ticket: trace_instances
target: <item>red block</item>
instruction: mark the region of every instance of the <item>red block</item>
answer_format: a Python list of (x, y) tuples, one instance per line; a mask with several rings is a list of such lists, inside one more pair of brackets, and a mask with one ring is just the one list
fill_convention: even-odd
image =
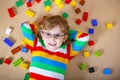
[(27, 7), (32, 7), (32, 3), (30, 2), (28, 2), (26, 3)]
[(65, 0), (65, 3), (68, 4), (72, 1), (70, 0)]
[(14, 17), (15, 16), (15, 12), (14, 12), (13, 8), (9, 8), (8, 11), (9, 15), (11, 16), (9, 17)]
[(8, 57), (7, 59), (5, 59), (4, 63), (9, 64), (12, 62)]
[(79, 19), (77, 19), (76, 21), (76, 25), (77, 23), (79, 25), (82, 21)]
[(42, 0), (34, 0), (38, 3)]
[(94, 46), (94, 42), (95, 41), (92, 40), (88, 41), (89, 46)]
[(84, 12), (83, 15), (83, 21), (87, 21), (88, 17), (88, 12)]

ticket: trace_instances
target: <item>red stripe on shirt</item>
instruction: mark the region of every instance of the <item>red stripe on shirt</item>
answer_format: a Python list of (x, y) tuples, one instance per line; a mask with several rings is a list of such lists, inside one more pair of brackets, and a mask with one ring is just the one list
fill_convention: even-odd
[(45, 76), (38, 74), (30, 72), (30, 78), (32, 78), (38, 80), (58, 80), (60, 79), (53, 78), (46, 76)]
[(84, 37), (89, 35), (86, 33), (82, 33), (79, 37), (79, 38), (83, 38)]

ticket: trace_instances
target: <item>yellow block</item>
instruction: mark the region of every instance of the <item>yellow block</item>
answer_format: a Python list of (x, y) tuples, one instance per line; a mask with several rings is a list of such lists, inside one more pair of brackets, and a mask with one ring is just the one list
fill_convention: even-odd
[(28, 63), (23, 62), (20, 64), (20, 68), (24, 69), (28, 69), (29, 65)]
[(26, 10), (25, 14), (30, 17), (34, 17), (35, 15), (36, 14), (32, 11), (28, 9), (29, 10)]
[(62, 0), (55, 0), (54, 3), (58, 5), (58, 4), (62, 2)]
[(112, 23), (108, 23), (107, 26), (108, 29), (112, 29), (113, 28), (113, 24)]
[(49, 6), (47, 6), (44, 8), (46, 12), (49, 12), (51, 9), (51, 7)]
[(31, 80), (35, 80), (37, 79), (31, 78), (28, 79)]
[(71, 6), (75, 7), (77, 4), (75, 0), (72, 0), (70, 4), (71, 4)]
[(90, 56), (90, 52), (88, 51), (84, 51), (84, 57), (89, 57)]
[(58, 4), (58, 8), (62, 9), (63, 7), (64, 9), (64, 5), (65, 4), (62, 3)]

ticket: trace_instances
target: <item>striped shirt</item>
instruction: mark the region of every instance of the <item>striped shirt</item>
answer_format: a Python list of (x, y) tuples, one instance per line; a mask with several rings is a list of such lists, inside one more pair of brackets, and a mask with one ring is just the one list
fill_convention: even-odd
[(69, 38), (70, 40), (74, 40), (74, 42), (72, 42), (72, 43), (60, 46), (60, 48), (59, 48), (53, 52), (46, 49), (46, 48), (43, 41), (39, 38), (34, 35), (37, 33), (36, 26), (33, 24), (22, 23), (21, 27), (22, 29), (22, 31), (26, 45), (26, 47), (30, 49), (32, 54), (32, 58), (30, 68), (29, 67), (30, 80), (64, 80), (64, 74), (65, 76), (67, 66), (69, 62), (73, 57), (77, 55), (79, 51), (80, 51), (84, 48), (87, 43), (89, 39), (89, 37), (87, 33), (82, 33), (77, 31), (71, 30), (69, 32)]

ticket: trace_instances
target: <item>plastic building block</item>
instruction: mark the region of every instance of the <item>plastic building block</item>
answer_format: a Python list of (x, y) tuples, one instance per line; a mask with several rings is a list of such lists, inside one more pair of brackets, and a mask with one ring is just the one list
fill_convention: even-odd
[(3, 58), (0, 58), (0, 65), (3, 64)]
[(100, 52), (102, 51), (97, 50), (96, 52), (95, 50), (95, 56), (99, 57), (99, 55), (100, 57), (102, 53)]
[(89, 73), (91, 73), (95, 72), (94, 67), (90, 67), (89, 69), (88, 67)]
[(28, 73), (26, 73), (24, 79), (25, 80), (29, 80), (30, 74)]
[(58, 5), (58, 4), (62, 3), (62, 0), (55, 0), (54, 3)]
[(93, 28), (89, 28), (88, 31), (89, 34), (94, 34), (94, 29)]
[(9, 65), (9, 63), (10, 65), (12, 61), (11, 57), (7, 58), (6, 58), (4, 62), (4, 63)]
[(95, 19), (93, 19), (92, 22), (92, 26), (97, 26), (98, 24), (97, 20)]
[(30, 17), (34, 17), (35, 15), (36, 14), (32, 11), (28, 9), (29, 10), (26, 10), (25, 14)]
[(20, 65), (20, 68), (24, 69), (28, 69), (29, 65), (28, 63), (24, 62), (23, 61)]
[(64, 18), (68, 18), (68, 13), (64, 12), (66, 13), (63, 13), (62, 15)]
[(107, 29), (112, 29), (113, 28), (113, 24), (112, 23), (108, 23), (107, 25)]
[(21, 49), (20, 45), (19, 47), (18, 45), (17, 47), (11, 50), (11, 51), (13, 55), (20, 51)]
[(83, 15), (83, 19), (82, 17), (83, 21), (87, 21), (88, 17), (88, 12), (84, 12)]
[(65, 0), (65, 3), (68, 4), (72, 1), (70, 0)]
[(24, 45), (28, 44), (27, 43), (26, 39), (25, 38), (20, 42)]
[(22, 52), (27, 53), (28, 49), (24, 47), (21, 49)]
[(31, 80), (35, 80), (37, 79), (31, 78), (28, 79)]
[(81, 0), (80, 3), (82, 5), (86, 4), (85, 3), (85, 0)]
[(79, 25), (82, 21), (79, 19), (77, 19), (76, 21), (76, 25), (77, 23)]
[(13, 30), (9, 27), (8, 27), (5, 32), (8, 36), (12, 31)]
[(49, 12), (51, 9), (51, 7), (49, 6), (47, 6), (44, 8), (46, 12)]
[(21, 64), (19, 63), (23, 62), (23, 60), (21, 57), (19, 58), (15, 61), (14, 60), (13, 64), (15, 67), (19, 65)]
[(5, 38), (4, 41), (8, 46), (12, 47), (14, 43), (13, 41), (8, 38)]
[(78, 8), (76, 9), (75, 10), (76, 14), (78, 14), (82, 11), (80, 10), (82, 9)]
[(87, 68), (87, 66), (83, 63), (81, 63), (79, 67), (80, 67), (81, 70), (83, 70)]
[(28, 2), (26, 3), (27, 7), (32, 7), (32, 2)]
[(52, 4), (51, 0), (48, 0), (44, 1), (44, 6), (51, 6)]
[(74, 0), (72, 0), (70, 4), (71, 4), (71, 6), (75, 7), (77, 4), (78, 3)]
[(25, 3), (21, 0), (19, 0), (16, 2), (16, 6), (19, 7), (23, 5)]
[(11, 7), (12, 8), (8, 8), (8, 11), (9, 15), (11, 18), (15, 16), (15, 12), (13, 8)]
[(110, 69), (109, 68), (105, 68), (103, 72), (105, 75), (110, 75), (112, 73)]
[(38, 3), (42, 0), (34, 0)]
[(58, 8), (60, 9), (64, 8), (64, 4), (63, 3), (59, 3), (61, 4), (58, 4)]
[(32, 0), (27, 0), (28, 2), (32, 2)]
[(84, 51), (84, 57), (89, 57), (90, 56), (90, 52), (88, 51)]
[(89, 46), (94, 46), (94, 42), (95, 41), (92, 40), (88, 41)]

